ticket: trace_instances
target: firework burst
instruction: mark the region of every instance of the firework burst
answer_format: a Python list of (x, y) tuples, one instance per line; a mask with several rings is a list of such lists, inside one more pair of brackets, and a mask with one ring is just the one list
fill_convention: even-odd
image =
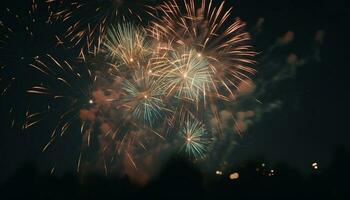
[(244, 31), (245, 24), (237, 17), (233, 22), (229, 16), (233, 8), (225, 9), (223, 0), (216, 8), (213, 1), (202, 0), (199, 2), (192, 0), (177, 1), (172, 0), (164, 3), (155, 9), (156, 14), (153, 15), (155, 18), (149, 31), (151, 35), (158, 40), (163, 41), (171, 41), (171, 46), (176, 49), (185, 47), (196, 50), (200, 56), (206, 58), (210, 65), (209, 65), (214, 77), (213, 78), (217, 95), (223, 97), (234, 96), (234, 91), (239, 83), (249, 78), (248, 74), (254, 74), (255, 70), (250, 67), (255, 62), (251, 59), (256, 54), (247, 43), (250, 39), (249, 33)]
[(185, 123), (179, 133), (179, 134), (182, 139), (184, 144), (183, 143), (182, 149), (187, 153), (189, 157), (194, 157), (195, 159), (202, 158), (204, 157), (206, 152), (208, 151), (211, 140), (212, 140), (204, 127), (202, 123), (195, 119), (190, 119), (192, 120), (186, 120)]
[(143, 60), (149, 56), (151, 51), (149, 41), (147, 40), (145, 31), (143, 29), (132, 24), (128, 24), (118, 24), (115, 26), (110, 27), (110, 28), (103, 44), (105, 51), (111, 59), (116, 61), (119, 65), (123, 65), (129, 67), (138, 67)]
[(159, 83), (148, 71), (144, 72), (135, 72), (132, 81), (126, 80), (123, 85), (123, 89), (125, 92), (124, 105), (127, 109), (131, 111), (134, 117), (142, 121), (150, 124), (161, 117), (164, 106), (162, 99), (164, 91)]
[(185, 99), (197, 102), (210, 90), (209, 86), (212, 81), (212, 75), (210, 71), (208, 62), (200, 57), (197, 52), (193, 50), (188, 51), (178, 52), (170, 52), (170, 57), (164, 65), (167, 66), (162, 70), (166, 70), (162, 75), (166, 81), (165, 82), (165, 90), (168, 96), (175, 95), (176, 98)]

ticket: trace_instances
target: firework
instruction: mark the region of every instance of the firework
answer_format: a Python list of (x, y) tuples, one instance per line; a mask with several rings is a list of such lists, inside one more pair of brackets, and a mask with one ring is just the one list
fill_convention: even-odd
[(58, 20), (63, 21), (68, 27), (65, 33), (65, 38), (75, 46), (85, 47), (88, 49), (92, 49), (100, 46), (101, 40), (105, 35), (109, 25), (119, 21), (142, 21), (141, 14), (144, 8), (144, 1), (113, 0), (72, 0), (74, 1), (66, 0), (48, 0), (49, 5), (54, 8), (54, 17)]
[(21, 99), (26, 98), (25, 92), (28, 88), (27, 86), (39, 81), (27, 77), (34, 77), (33, 70), (28, 66), (34, 63), (36, 59), (47, 54), (57, 54), (66, 55), (65, 50), (60, 38), (57, 35), (60, 25), (52, 23), (52, 17), (50, 9), (44, 2), (27, 1), (17, 7), (11, 8), (1, 9), (0, 14), (1, 17), (0, 22), (0, 58), (0, 82), (0, 95), (5, 99), (9, 99), (8, 106), (9, 113), (15, 117), (11, 123), (14, 127), (16, 121), (20, 123), (19, 116), (23, 117), (23, 113), (27, 113), (28, 105), (15, 105), (11, 99)]
[(142, 72), (136, 72), (131, 81), (128, 80), (127, 79), (123, 85), (123, 89), (126, 95), (123, 101), (125, 101), (125, 105), (132, 113), (134, 117), (150, 124), (161, 117), (164, 106), (161, 98), (162, 98), (164, 92), (160, 86), (159, 82), (147, 71), (146, 72), (140, 71)]
[(139, 63), (143, 61), (143, 59), (147, 58), (150, 53), (150, 45), (146, 37), (145, 31), (141, 28), (134, 25), (125, 23), (126, 24), (118, 24), (115, 26), (111, 26), (109, 30), (105, 40), (103, 44), (105, 50), (110, 58), (120, 65), (124, 65), (128, 67), (134, 67), (141, 64)]
[(65, 60), (56, 58), (48, 54), (35, 60), (34, 64), (30, 64), (33, 70), (37, 72), (37, 75), (41, 80), (40, 84), (32, 86), (26, 93), (31, 94), (32, 98), (38, 101), (45, 101), (48, 103), (37, 107), (40, 110), (31, 114), (27, 115), (25, 122), (25, 128), (28, 128), (49, 115), (57, 119), (57, 123), (54, 128), (49, 143), (42, 149), (45, 150), (51, 144), (52, 144), (56, 137), (64, 135), (72, 124), (74, 124), (80, 121), (79, 116), (79, 110), (90, 104), (90, 85), (92, 84), (93, 80), (91, 73), (85, 66), (74, 66)]
[(178, 98), (190, 100), (197, 102), (199, 101), (200, 97), (205, 96), (209, 90), (209, 86), (212, 81), (212, 75), (210, 71), (208, 62), (204, 59), (199, 56), (197, 52), (193, 50), (178, 52), (170, 52), (170, 57), (167, 61), (164, 74), (165, 84), (165, 90), (168, 96), (173, 95)]
[(250, 40), (249, 34), (244, 31), (245, 24), (237, 18), (232, 22), (230, 16), (232, 8), (224, 9), (224, 1), (216, 7), (213, 1), (202, 0), (199, 2), (192, 0), (177, 1), (172, 0), (164, 3), (154, 10), (158, 13), (153, 15), (155, 18), (149, 31), (154, 38), (161, 41), (171, 41), (172, 48), (176, 49), (185, 47), (196, 50), (200, 56), (206, 58), (210, 65), (210, 70), (212, 71), (215, 91), (219, 97), (223, 97), (234, 96), (234, 91), (239, 83), (249, 78), (248, 74), (254, 74), (255, 70), (250, 67), (255, 62), (251, 59), (256, 53), (251, 50), (251, 46), (246, 43)]
[(200, 158), (204, 157), (206, 152), (208, 151), (209, 147), (208, 147), (211, 142), (211, 139), (209, 135), (202, 124), (197, 120), (195, 119), (188, 119), (185, 123), (183, 127), (180, 131), (179, 134), (181, 137), (184, 143), (182, 147), (183, 150), (187, 153), (189, 157), (193, 157), (197, 159)]

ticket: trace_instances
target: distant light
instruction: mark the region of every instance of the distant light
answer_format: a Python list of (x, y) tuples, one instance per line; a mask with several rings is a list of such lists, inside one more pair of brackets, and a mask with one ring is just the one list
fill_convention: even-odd
[(93, 104), (94, 103), (92, 99), (90, 99), (89, 102), (89, 104)]
[(267, 165), (264, 163), (262, 163), (261, 166), (264, 167)]
[(239, 178), (239, 173), (237, 172), (233, 172), (235, 173), (231, 173), (229, 177), (231, 180), (234, 180)]
[(319, 163), (316, 162), (312, 163), (312, 165), (313, 169), (317, 170), (318, 168), (318, 164)]
[(216, 173), (216, 175), (222, 175), (222, 171), (217, 170)]

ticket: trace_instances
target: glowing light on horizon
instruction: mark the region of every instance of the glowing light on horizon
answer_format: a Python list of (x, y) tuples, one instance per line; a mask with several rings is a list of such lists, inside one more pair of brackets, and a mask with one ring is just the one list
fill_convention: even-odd
[(230, 179), (233, 180), (240, 178), (239, 177), (239, 173), (237, 172), (233, 172), (235, 173), (231, 173), (229, 176)]

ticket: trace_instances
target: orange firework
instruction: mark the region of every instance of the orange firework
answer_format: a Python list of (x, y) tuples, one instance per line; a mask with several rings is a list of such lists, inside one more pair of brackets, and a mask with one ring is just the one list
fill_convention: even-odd
[(244, 31), (245, 24), (238, 18), (231, 22), (230, 14), (233, 8), (224, 9), (224, 1), (216, 7), (212, 0), (209, 1), (203, 0), (199, 3), (193, 0), (188, 0), (180, 1), (170, 0), (155, 8), (154, 20), (149, 31), (160, 43), (168, 43), (165, 41), (171, 41), (171, 48), (180, 49), (184, 47), (191, 49), (195, 49), (198, 53), (198, 55), (207, 59), (210, 65), (209, 66), (213, 74), (213, 88), (217, 96), (226, 99), (235, 95), (234, 91), (239, 83), (248, 79), (250, 74), (254, 74), (255, 70), (251, 67), (254, 63), (253, 58), (256, 54), (248, 43), (250, 39), (249, 33)]

